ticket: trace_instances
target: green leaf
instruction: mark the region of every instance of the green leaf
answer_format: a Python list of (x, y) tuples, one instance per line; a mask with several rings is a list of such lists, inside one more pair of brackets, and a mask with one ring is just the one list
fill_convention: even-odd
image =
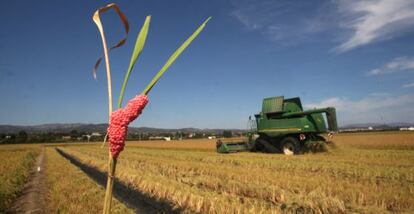
[(137, 37), (134, 50), (132, 54), (129, 66), (125, 76), (118, 101), (118, 108), (121, 108), (125, 90), (131, 72), (138, 58), (142, 51), (145, 44), (146, 38), (148, 33), (151, 17), (152, 16), (147, 16), (143, 25)]
[(204, 21), (202, 25), (200, 25), (194, 33), (177, 49), (170, 57), (164, 65), (158, 72), (154, 78), (152, 80), (146, 87), (142, 93), (147, 95), (152, 88), (157, 82), (164, 73), (174, 62), (178, 57), (188, 46), (198, 35), (203, 29), (208, 21), (212, 18), (210, 17)]

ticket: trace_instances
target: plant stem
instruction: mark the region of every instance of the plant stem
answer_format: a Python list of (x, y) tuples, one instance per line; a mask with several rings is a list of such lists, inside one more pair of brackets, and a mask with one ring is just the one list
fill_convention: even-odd
[[(113, 181), (116, 167), (116, 159), (113, 158), (108, 148), (109, 159), (108, 168), (108, 175), (107, 186), (105, 196), (103, 212), (105, 214), (109, 214), (111, 209)], [(112, 92), (111, 75), (109, 57), (106, 41), (103, 31), (102, 32), (102, 41), (104, 49), (104, 53), (107, 77), (108, 95), (108, 111), (109, 119), (113, 110), (112, 101)]]
[[(111, 210), (112, 195), (113, 189), (113, 183), (116, 166), (116, 159), (112, 157), (111, 153), (110, 152), (108, 148), (109, 159), (108, 168), (108, 175), (106, 191), (105, 196), (104, 206), (103, 213), (105, 214), (109, 214)], [(113, 110), (112, 107), (112, 92), (111, 75), (109, 57), (105, 36), (104, 35), (102, 31), (102, 40), (104, 48), (105, 63), (106, 67), (107, 75), (108, 97), (108, 105), (109, 119)]]
[[(97, 26), (100, 33), (103, 45), (105, 61), (107, 77), (108, 95), (108, 119), (110, 124), (110, 118), (113, 111), (111, 75), (110, 64), (108, 50), (104, 32), (102, 24), (100, 18), (100, 13), (105, 12), (112, 8), (116, 11), (124, 25), (125, 31), (127, 37), (129, 30), (129, 25), (127, 20), (125, 16), (121, 11), (115, 3), (111, 3), (106, 6), (96, 10), (93, 16), (93, 20)], [(112, 157), (110, 150), (108, 149), (109, 160), (108, 167), (108, 179), (106, 191), (104, 204), (103, 213), (110, 213), (111, 210), (112, 192), (115, 172), (117, 160), (116, 158)], [(126, 37), (120, 41), (114, 46), (110, 48), (112, 49), (117, 48), (123, 45), (126, 41)], [(94, 66), (96, 70), (96, 66), (100, 64), (98, 63)]]
[(109, 214), (111, 211), (112, 197), (114, 180), (115, 178), (115, 174), (117, 159), (112, 157), (111, 153), (109, 153), (108, 172), (108, 176), (106, 189), (104, 205), (103, 214)]
[(109, 116), (111, 115), (112, 111), (112, 89), (111, 78), (111, 74), (109, 58), (108, 50), (107, 48), (105, 36), (102, 36), (102, 40), (104, 48), (104, 53), (106, 69), (107, 77), (108, 95), (108, 104)]

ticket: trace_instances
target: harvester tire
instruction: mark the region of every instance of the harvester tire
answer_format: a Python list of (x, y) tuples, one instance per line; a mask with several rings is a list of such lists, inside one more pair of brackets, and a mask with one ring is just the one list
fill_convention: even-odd
[(264, 147), (261, 143), (260, 141), (263, 139), (259, 138), (255, 140), (256, 142), (253, 147), (251, 151), (254, 152), (265, 152), (265, 148)]
[(270, 143), (267, 139), (259, 137), (260, 138), (256, 139), (256, 145), (255, 143), (256, 149), (256, 150), (261, 151), (268, 153), (278, 153), (279, 151), (279, 149), (275, 146)]
[(299, 141), (296, 138), (292, 137), (287, 137), (283, 139), (281, 143), (281, 151), (286, 155), (294, 155), (299, 153), (300, 149)]

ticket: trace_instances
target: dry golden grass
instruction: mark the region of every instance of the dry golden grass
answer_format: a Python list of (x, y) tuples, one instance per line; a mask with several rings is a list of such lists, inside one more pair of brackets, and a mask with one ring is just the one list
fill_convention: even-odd
[(203, 150), (211, 150), (216, 148), (216, 140), (200, 139), (196, 139), (198, 140), (187, 140), (159, 141), (161, 140), (153, 141), (128, 141), (126, 145), (127, 149), (130, 147), (154, 148), (169, 149), (182, 149)]
[(345, 146), (351, 146), (355, 148), (378, 149), (385, 149), (408, 150), (414, 150), (414, 133), (409, 131), (405, 132), (382, 132), (374, 133), (376, 132), (368, 133), (361, 133), (345, 134), (341, 134), (335, 137), (335, 142)]
[[(375, 133), (371, 134), (341, 134), (336, 137), (338, 148), (327, 153), (309, 154), (290, 157), (278, 154), (245, 153), (227, 154), (216, 154), (214, 140), (202, 140), (162, 142), (128, 142), (126, 151), (121, 154), (116, 174), (121, 180), (132, 188), (139, 189), (154, 198), (170, 201), (176, 207), (191, 212), (214, 213), (270, 213), (274, 212), (335, 213), (357, 212), (362, 213), (414, 212), (414, 163), (413, 134), (403, 133)], [(90, 146), (67, 146), (61, 148), (79, 160), (102, 171), (106, 170), (107, 151), (96, 145)]]
[(32, 166), (40, 150), (38, 145), (26, 145), (23, 144), (19, 145), (0, 145), (0, 214), (9, 207), (12, 201), (22, 189), (29, 175), (29, 170)]
[[(215, 150), (216, 148), (216, 141), (219, 139), (187, 139), (185, 140), (178, 140), (166, 141), (162, 140), (146, 141), (130, 141), (129, 140), (125, 147), (136, 147), (149, 148), (172, 149), (180, 149), (203, 150)], [(228, 138), (224, 139), (220, 139), (226, 142), (239, 142), (247, 139), (244, 138)]]
[[(46, 165), (47, 187), (47, 198), (46, 196), (47, 204), (47, 213), (102, 213), (103, 201), (105, 192), (104, 188), (100, 186), (87, 176), (81, 171), (60, 155), (52, 148), (46, 148), (46, 155), (47, 159)], [(129, 209), (124, 205), (114, 198), (112, 212), (115, 213), (135, 213)]]

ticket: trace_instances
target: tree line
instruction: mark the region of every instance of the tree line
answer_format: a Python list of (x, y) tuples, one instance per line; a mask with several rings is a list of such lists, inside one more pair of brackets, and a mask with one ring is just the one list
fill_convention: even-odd
[[(88, 133), (76, 130), (73, 130), (68, 133), (57, 133), (53, 132), (35, 133), (28, 133), (23, 130), (16, 133), (0, 133), (0, 144), (25, 144), (36, 143), (77, 142), (90, 142), (103, 141), (105, 136), (104, 134), (98, 136)], [(212, 135), (211, 134), (205, 133), (193, 133), (175, 132), (173, 133), (128, 133), (127, 140), (133, 140), (137, 141), (142, 140), (149, 140), (153, 137), (168, 137), (174, 140), (187, 139), (197, 139), (206, 138)], [(215, 137), (220, 137), (229, 138), (234, 136), (235, 134), (228, 130), (225, 130), (220, 134), (215, 135)]]

